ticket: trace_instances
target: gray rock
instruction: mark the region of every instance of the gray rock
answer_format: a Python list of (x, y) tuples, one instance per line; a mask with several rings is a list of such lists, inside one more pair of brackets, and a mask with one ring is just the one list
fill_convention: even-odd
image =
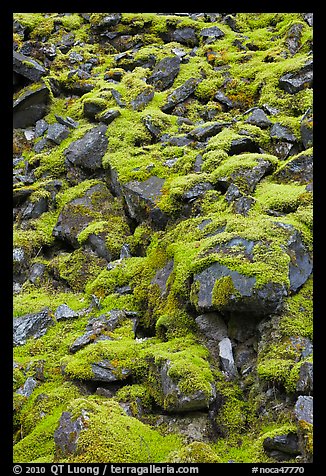
[(211, 344), (213, 346), (217, 348), (217, 344), (221, 341), (228, 336), (227, 327), (224, 321), (220, 315), (215, 312), (202, 314), (196, 317), (195, 321), (199, 330)]
[(18, 389), (16, 393), (17, 393), (23, 396), (28, 397), (30, 396), (36, 387), (37, 385), (37, 381), (31, 377), (28, 377), (23, 386)]
[(131, 101), (132, 108), (135, 110), (139, 111), (141, 110), (153, 99), (154, 95), (154, 91), (151, 89), (139, 93), (135, 99)]
[(49, 125), (44, 119), (39, 119), (35, 124), (35, 130), (34, 132), (35, 138), (41, 137), (46, 131), (47, 130)]
[(194, 29), (192, 28), (187, 27), (185, 28), (177, 28), (173, 33), (173, 40), (180, 43), (190, 47), (198, 46), (199, 42)]
[(53, 123), (55, 124), (50, 124), (48, 127), (47, 134), (46, 138), (54, 143), (59, 145), (63, 140), (69, 136), (70, 130), (65, 126), (59, 123)]
[(313, 63), (314, 62), (310, 61), (299, 70), (295, 72), (288, 73), (282, 76), (279, 80), (279, 87), (289, 93), (294, 94), (306, 88), (311, 88), (313, 84)]
[(158, 229), (162, 229), (166, 226), (167, 220), (167, 216), (157, 205), (157, 201), (161, 195), (162, 188), (166, 180), (153, 176), (143, 182), (133, 181), (127, 183), (122, 186), (124, 196), (130, 217), (140, 222), (148, 218)]
[(209, 190), (214, 190), (214, 188), (211, 183), (205, 182), (199, 182), (192, 187), (188, 190), (185, 191), (183, 195), (183, 200), (190, 202), (191, 202), (202, 196)]
[(297, 292), (300, 287), (304, 284), (312, 273), (313, 265), (312, 258), (310, 254), (302, 241), (301, 237), (297, 230), (294, 230), (289, 239), (288, 244), (288, 253), (290, 257), (289, 271), (290, 289), (293, 292)]
[(303, 145), (305, 149), (309, 148), (313, 146), (313, 113), (311, 108), (309, 108), (304, 115), (301, 120), (300, 125), (301, 138)]
[(293, 143), (297, 141), (296, 137), (294, 135), (287, 127), (283, 126), (279, 123), (274, 123), (270, 131), (270, 137), (275, 140), (279, 141), (279, 140), (288, 142)]
[(161, 425), (163, 427), (166, 433), (175, 433), (183, 435), (186, 439), (187, 443), (195, 442), (210, 442), (210, 437), (212, 430), (210, 421), (206, 412), (195, 411), (188, 414), (181, 414), (161, 415), (160, 414), (154, 426), (160, 428)]
[(197, 390), (189, 395), (184, 394), (179, 388), (177, 382), (174, 382), (168, 374), (170, 363), (170, 361), (166, 361), (162, 366), (160, 372), (160, 377), (163, 395), (164, 395), (167, 408), (165, 409), (169, 412), (186, 412), (207, 409), (210, 403), (215, 396), (215, 389), (212, 387), (209, 395), (205, 394), (202, 390)]
[(25, 267), (26, 265), (26, 256), (23, 248), (18, 247), (14, 247), (16, 248), (13, 248), (13, 261), (14, 271), (18, 272), (21, 271), (22, 267)]
[(105, 260), (109, 262), (113, 259), (112, 255), (107, 247), (105, 237), (105, 233), (99, 233), (96, 235), (92, 233), (91, 233), (85, 242), (86, 245), (90, 246), (90, 247), (96, 254), (98, 256), (105, 259)]
[(65, 149), (64, 154), (66, 158), (65, 162), (68, 167), (75, 166), (91, 170), (95, 170), (102, 167), (102, 159), (107, 149), (108, 140), (105, 134), (107, 129), (107, 125), (99, 125), (86, 132), (82, 138), (71, 143), (67, 149)]
[(218, 27), (214, 26), (212, 27), (204, 28), (200, 31), (200, 35), (205, 43), (210, 43), (216, 40), (225, 36), (224, 32), (221, 31)]
[(37, 313), (24, 315), (13, 320), (13, 342), (14, 346), (19, 345), (24, 345), (28, 338), (32, 337), (35, 339), (39, 338), (45, 334), (50, 326), (54, 325), (54, 322), (51, 316), (49, 309), (46, 308), (41, 311)]
[(83, 113), (85, 117), (89, 119), (94, 120), (97, 115), (103, 111), (106, 107), (107, 106), (103, 103), (98, 103), (98, 102), (94, 100), (95, 101), (88, 100), (83, 103)]
[(261, 128), (265, 128), (269, 127), (272, 123), (266, 115), (264, 111), (263, 110), (259, 108), (255, 108), (252, 112), (251, 114), (245, 122), (249, 123), (250, 124), (255, 125)]
[(182, 102), (186, 99), (192, 94), (194, 93), (195, 89), (199, 82), (199, 79), (190, 78), (189, 80), (185, 81), (185, 83), (176, 89), (168, 96), (166, 104), (161, 107), (162, 111), (167, 113), (172, 109), (178, 104)]
[(61, 414), (58, 426), (54, 433), (54, 440), (56, 449), (56, 453), (57, 457), (66, 457), (69, 455), (75, 454), (77, 450), (77, 444), (80, 433), (85, 427), (85, 425), (87, 418), (85, 414), (84, 418), (81, 416), (75, 419), (74, 420), (71, 413), (66, 411)]
[(55, 117), (58, 122), (59, 123), (70, 128), (75, 129), (78, 127), (79, 123), (75, 121), (71, 118), (69, 116), (65, 117), (65, 118), (61, 116), (55, 115)]
[(120, 259), (124, 259), (132, 257), (130, 249), (130, 247), (126, 242), (124, 245), (123, 243), (120, 254)]
[(197, 154), (195, 161), (194, 166), (193, 168), (194, 172), (199, 173), (201, 172), (201, 170), (203, 162), (203, 157), (199, 154), (198, 156)]
[(98, 115), (98, 120), (108, 125), (115, 119), (121, 115), (120, 111), (119, 110), (112, 109), (105, 111)]
[(109, 13), (104, 16), (98, 21), (95, 23), (97, 24), (91, 23), (91, 28), (95, 30), (104, 30), (116, 25), (120, 22), (122, 17), (121, 13)]
[(126, 102), (122, 100), (121, 94), (116, 90), (114, 89), (112, 89), (110, 90), (113, 98), (119, 107), (123, 107), (122, 108), (126, 106)]
[(37, 154), (41, 152), (46, 148), (50, 145), (49, 144), (48, 140), (44, 137), (42, 139), (35, 143), (33, 147), (33, 151), (37, 153)]
[(43, 84), (36, 88), (28, 88), (14, 101), (13, 108), (13, 128), (24, 128), (32, 126), (46, 114), (48, 109), (49, 91), (47, 87)]
[(296, 385), (296, 392), (302, 394), (306, 394), (310, 395), (313, 394), (313, 364), (309, 362), (305, 362), (301, 365), (300, 369), (299, 378)]
[(312, 182), (313, 178), (313, 155), (311, 154), (301, 153), (290, 160), (282, 167), (278, 171), (274, 173), (273, 177), (282, 182), (286, 182), (287, 183), (293, 180), (302, 184), (308, 183)]
[(230, 155), (236, 155), (240, 154), (244, 152), (259, 152), (259, 147), (251, 137), (239, 137), (241, 138), (234, 139), (232, 140), (228, 153)]
[(13, 51), (13, 70), (16, 74), (20, 74), (29, 80), (35, 82), (39, 81), (46, 72), (45, 68), (34, 59), (23, 54)]
[(165, 296), (166, 295), (167, 287), (167, 282), (173, 270), (174, 264), (173, 260), (170, 260), (165, 266), (157, 271), (155, 275), (151, 281), (151, 284), (155, 284), (159, 286), (161, 294), (161, 296)]
[(161, 136), (160, 141), (165, 145), (171, 145), (181, 147), (188, 145), (192, 143), (193, 143), (194, 139), (192, 138), (187, 134), (175, 136), (171, 136), (167, 134), (165, 134)]
[(64, 319), (70, 319), (79, 317), (79, 312), (75, 311), (73, 311), (70, 307), (65, 304), (60, 304), (62, 305), (59, 305), (55, 312), (55, 317), (57, 321)]
[(164, 58), (155, 66), (152, 74), (147, 80), (148, 84), (152, 84), (156, 90), (162, 91), (168, 88), (173, 84), (174, 80), (178, 74), (180, 69), (180, 60), (178, 56)]
[(226, 110), (227, 110), (233, 107), (233, 103), (222, 91), (218, 91), (213, 98), (223, 105)]
[(37, 218), (41, 215), (48, 210), (48, 199), (45, 197), (41, 197), (40, 199), (35, 202), (31, 202), (27, 204), (26, 208), (23, 210), (22, 215), (22, 219), (24, 220), (33, 218)]
[(93, 376), (91, 380), (104, 382), (109, 383), (127, 379), (126, 378), (131, 375), (131, 371), (127, 369), (123, 368), (118, 370), (110, 361), (105, 359), (99, 362), (95, 363), (91, 365)]
[(147, 128), (151, 135), (153, 139), (158, 140), (161, 134), (161, 129), (157, 126), (154, 123), (151, 117), (152, 116), (146, 116), (143, 120), (145, 127)]
[(40, 263), (34, 263), (30, 270), (29, 279), (33, 284), (36, 284), (38, 280), (42, 277), (46, 269), (44, 264)]
[(218, 345), (219, 347), (219, 356), (222, 370), (231, 378), (236, 377), (237, 375), (237, 370), (234, 361), (233, 353), (232, 348), (232, 344), (229, 338), (225, 337), (220, 341)]
[(298, 52), (299, 48), (300, 50), (303, 25), (301, 23), (297, 23), (292, 25), (287, 35), (286, 44), (289, 50), (291, 55), (295, 55)]
[(70, 353), (75, 353), (79, 350), (86, 346), (95, 341), (96, 336), (93, 331), (87, 331), (86, 333), (79, 337), (73, 342), (69, 348)]
[(264, 439), (263, 444), (264, 449), (268, 454), (272, 451), (277, 451), (293, 456), (300, 454), (300, 451), (298, 443), (298, 436), (294, 433), (290, 433), (282, 435), (278, 435), (274, 437), (268, 437)]
[(308, 24), (311, 28), (313, 25), (313, 13), (303, 13), (302, 15), (304, 19)]
[(239, 189), (235, 184), (231, 183), (226, 192), (225, 197), (226, 201), (230, 204), (233, 203), (233, 208), (234, 212), (242, 215), (247, 216), (252, 206), (255, 202), (254, 198), (247, 196), (243, 195)]
[(313, 424), (313, 397), (311, 396), (299, 396), (296, 402), (294, 409), (294, 413), (296, 418), (298, 422), (302, 421), (306, 422), (310, 424)]
[(189, 132), (189, 135), (195, 138), (196, 140), (201, 141), (218, 134), (222, 129), (228, 125), (230, 124), (228, 123), (224, 123), (214, 122), (216, 123), (205, 125), (199, 126)]

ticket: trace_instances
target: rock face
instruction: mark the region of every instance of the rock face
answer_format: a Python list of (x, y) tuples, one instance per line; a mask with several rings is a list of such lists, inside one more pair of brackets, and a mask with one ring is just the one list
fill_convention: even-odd
[(14, 318), (13, 325), (13, 339), (14, 345), (23, 345), (26, 343), (27, 339), (32, 337), (35, 339), (39, 338), (45, 334), (50, 326), (54, 325), (54, 322), (48, 309), (44, 309), (44, 310), (38, 313), (25, 315), (18, 318)]

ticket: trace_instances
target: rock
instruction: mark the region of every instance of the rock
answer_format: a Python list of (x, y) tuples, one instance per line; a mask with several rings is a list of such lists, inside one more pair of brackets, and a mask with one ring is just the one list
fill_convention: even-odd
[(231, 378), (236, 377), (237, 375), (237, 370), (234, 361), (232, 349), (232, 344), (229, 338), (225, 337), (220, 341), (218, 345), (219, 349), (219, 356), (222, 370)]
[(93, 120), (95, 119), (95, 116), (103, 111), (106, 107), (105, 101), (101, 102), (100, 102), (96, 100), (86, 100), (83, 104), (83, 113), (86, 118)]
[(105, 123), (103, 124), (109, 125), (113, 120), (121, 115), (120, 111), (118, 110), (113, 109), (109, 109), (98, 115), (98, 119), (99, 121)]
[(171, 379), (168, 374), (170, 363), (170, 361), (166, 361), (162, 366), (160, 372), (160, 377), (163, 394), (165, 398), (166, 411), (171, 412), (186, 412), (207, 409), (211, 401), (215, 396), (215, 390), (212, 386), (209, 396), (202, 390), (195, 390), (192, 394), (188, 395), (185, 394), (179, 389), (178, 384)]
[(18, 247), (14, 247), (16, 248), (13, 248), (13, 267), (14, 273), (20, 273), (26, 270), (27, 266), (27, 257), (23, 248)]
[(46, 131), (47, 130), (49, 125), (45, 120), (41, 119), (35, 123), (35, 130), (34, 132), (35, 138), (41, 137)]
[(296, 142), (297, 139), (294, 135), (287, 127), (283, 126), (279, 123), (274, 123), (270, 131), (270, 135), (271, 139), (284, 141), (292, 143)]
[(91, 28), (95, 30), (104, 30), (116, 25), (120, 22), (122, 17), (121, 13), (109, 13), (104, 15), (99, 19), (96, 22), (92, 21), (92, 17), (90, 18)]
[(177, 433), (183, 435), (188, 443), (196, 441), (199, 442), (209, 442), (212, 429), (207, 413), (196, 411), (197, 412), (192, 412), (188, 415), (186, 414), (160, 415), (155, 424), (159, 429), (161, 425), (168, 434), (173, 433)]
[(187, 27), (185, 28), (177, 28), (173, 33), (173, 40), (180, 43), (190, 47), (198, 46), (199, 42), (194, 29), (192, 28)]
[(296, 387), (296, 392), (302, 394), (309, 395), (313, 394), (313, 364), (310, 362), (304, 362), (301, 366), (300, 368), (299, 379), (297, 382)]
[(123, 243), (120, 254), (120, 259), (124, 259), (132, 257), (129, 245), (126, 242), (124, 245)]
[(291, 55), (295, 55), (298, 51), (300, 49), (301, 43), (302, 31), (303, 27), (302, 23), (297, 23), (292, 25), (288, 33), (286, 41), (286, 44), (289, 50)]
[(233, 102), (221, 91), (219, 91), (215, 94), (214, 99), (217, 100), (223, 106), (226, 111), (233, 107)]
[(245, 122), (249, 123), (250, 124), (255, 125), (261, 128), (266, 128), (273, 124), (272, 123), (266, 115), (264, 111), (263, 110), (259, 108), (255, 108), (252, 112), (251, 114)]
[(65, 164), (70, 167), (81, 167), (92, 171), (102, 167), (102, 159), (107, 149), (108, 140), (105, 133), (107, 129), (107, 125), (99, 125), (86, 132), (82, 138), (72, 142), (64, 152), (66, 159)]
[(195, 161), (193, 169), (194, 172), (199, 173), (201, 172), (201, 170), (203, 162), (203, 157), (199, 154), (198, 156), (197, 154)]
[(152, 116), (146, 116), (143, 120), (145, 127), (147, 128), (151, 135), (154, 140), (158, 140), (161, 134), (161, 129), (157, 126), (156, 126), (151, 117)]
[(167, 134), (165, 134), (161, 136), (160, 141), (165, 145), (171, 145), (181, 147), (191, 144), (193, 140), (188, 134), (176, 136), (171, 136)]
[(218, 134), (222, 129), (228, 125), (230, 124), (228, 123), (224, 123), (214, 122), (216, 123), (205, 125), (199, 126), (189, 132), (189, 135), (199, 141), (205, 140), (206, 138), (211, 137)]
[(46, 268), (44, 264), (40, 263), (34, 263), (30, 270), (29, 279), (33, 284), (36, 284), (43, 275), (45, 271)]
[(206, 182), (199, 182), (192, 187), (188, 190), (185, 191), (182, 197), (184, 201), (191, 202), (202, 196), (209, 190), (214, 190), (214, 188), (210, 183)]
[(91, 365), (93, 374), (93, 376), (91, 380), (104, 382), (109, 383), (124, 380), (131, 375), (131, 371), (127, 369), (121, 368), (123, 369), (118, 369), (108, 360), (106, 359), (99, 362), (95, 363)]
[(302, 421), (311, 424), (313, 424), (313, 397), (311, 396), (299, 396), (297, 400), (295, 405), (294, 412), (296, 418), (298, 422)]
[(99, 233), (96, 235), (92, 233), (91, 233), (85, 242), (85, 244), (90, 246), (91, 250), (95, 252), (97, 256), (103, 258), (109, 262), (111, 261), (113, 257), (109, 250), (108, 250), (105, 237), (106, 237), (105, 233)]
[(161, 195), (165, 180), (154, 176), (153, 176), (143, 182), (132, 181), (122, 185), (123, 193), (126, 203), (129, 215), (139, 223), (146, 219), (150, 220), (156, 228), (163, 229), (166, 225), (168, 219), (166, 214), (157, 206), (157, 202)]
[(14, 102), (13, 107), (13, 128), (24, 128), (32, 126), (47, 113), (49, 96), (49, 89), (43, 84), (35, 88), (28, 87)]
[(251, 137), (239, 137), (241, 138), (234, 139), (232, 140), (228, 153), (230, 155), (236, 155), (240, 154), (244, 152), (258, 152), (260, 151), (258, 146)]
[(35, 339), (39, 338), (45, 334), (50, 326), (54, 325), (54, 322), (51, 316), (50, 312), (48, 308), (46, 308), (39, 312), (31, 314), (27, 314), (18, 318), (14, 318), (13, 323), (13, 340), (14, 346), (20, 345), (24, 345), (28, 338), (32, 337)]
[(300, 153), (300, 154), (292, 158), (283, 165), (279, 170), (273, 174), (273, 178), (283, 182), (287, 183), (293, 180), (302, 184), (308, 183), (312, 182), (313, 178), (313, 154)]
[(313, 113), (311, 108), (309, 108), (306, 112), (302, 118), (300, 122), (300, 126), (301, 138), (304, 148), (307, 149), (313, 146)]
[(79, 123), (75, 121), (71, 118), (67, 116), (65, 118), (61, 116), (55, 115), (55, 117), (59, 124), (61, 124), (70, 128), (75, 129), (78, 127)]
[[(122, 108), (126, 106), (126, 104), (122, 99), (121, 95), (117, 90), (113, 89), (110, 90), (113, 98), (119, 107), (123, 107)], [(120, 74), (121, 76), (121, 73)], [(121, 77), (120, 78), (121, 80)]]
[(312, 259), (302, 240), (300, 235), (297, 230), (292, 228), (293, 232), (290, 237), (287, 244), (288, 246), (288, 253), (290, 257), (289, 270), (290, 290), (293, 292), (297, 292), (300, 287), (304, 284), (312, 273), (313, 265)]
[[(268, 437), (264, 439), (263, 443), (263, 447), (266, 452), (272, 456), (271, 452), (275, 451), (279, 452), (284, 453), (284, 461), (287, 456), (289, 460), (294, 456), (300, 454), (300, 451), (298, 443), (298, 438), (297, 434), (293, 433), (287, 433), (289, 434), (280, 435), (273, 437)], [(282, 454), (277, 456), (282, 457)]]
[(148, 84), (153, 85), (156, 90), (162, 91), (168, 88), (173, 84), (174, 80), (178, 74), (180, 69), (180, 60), (178, 56), (164, 58), (155, 66), (152, 74), (147, 80)]
[(218, 27), (214, 26), (212, 27), (204, 28), (200, 31), (200, 35), (205, 43), (210, 43), (215, 41), (216, 40), (225, 36), (224, 32), (221, 31)]
[(279, 87), (289, 93), (294, 94), (306, 88), (311, 88), (313, 84), (313, 63), (314, 62), (310, 61), (299, 70), (295, 72), (288, 73), (282, 76), (279, 80)]
[(157, 284), (160, 289), (161, 295), (162, 297), (166, 296), (167, 292), (167, 282), (173, 270), (174, 264), (173, 260), (170, 260), (165, 266), (157, 271), (154, 277), (151, 281), (151, 284)]
[(94, 342), (96, 338), (96, 336), (93, 331), (87, 331), (86, 333), (79, 337), (73, 342), (69, 348), (70, 353), (75, 353), (87, 345)]
[(256, 201), (251, 197), (243, 195), (239, 189), (235, 184), (231, 183), (226, 192), (225, 197), (226, 201), (230, 204), (233, 203), (233, 208), (234, 212), (242, 215), (247, 216), (252, 206)]
[(195, 320), (198, 328), (203, 336), (206, 338), (210, 346), (210, 350), (214, 347), (218, 348), (218, 343), (228, 336), (227, 327), (224, 321), (220, 315), (213, 312), (209, 313), (198, 315)]
[(139, 93), (135, 99), (131, 101), (132, 108), (135, 110), (139, 111), (141, 110), (153, 99), (154, 95), (154, 91), (151, 89)]
[(37, 386), (37, 381), (31, 377), (28, 377), (23, 386), (18, 389), (16, 393), (17, 393), (25, 397), (29, 397)]
[(78, 419), (73, 419), (73, 415), (69, 412), (64, 411), (60, 417), (59, 424), (57, 428), (54, 433), (55, 451), (57, 457), (67, 457), (67, 456), (75, 453), (77, 449), (77, 443), (80, 433), (85, 427), (88, 418), (86, 414), (77, 418)]
[(33, 151), (37, 153), (38, 154), (48, 147), (49, 146), (49, 142), (48, 141), (44, 136), (41, 140), (34, 144)]
[[(273, 282), (269, 282), (260, 289), (255, 289), (256, 278), (246, 276), (236, 271), (230, 269), (226, 266), (216, 262), (211, 265), (207, 268), (199, 273), (194, 275), (194, 290), (198, 286), (197, 299), (193, 296), (192, 300), (198, 310), (204, 312), (218, 310), (222, 312), (247, 312), (262, 317), (267, 314), (276, 313), (280, 311), (283, 302), (283, 298), (286, 293), (285, 285)], [(214, 303), (213, 294), (213, 289), (215, 284), (218, 279), (222, 288), (225, 287), (224, 293), (228, 295), (228, 299), (224, 297), (220, 303)], [(226, 291), (229, 285), (231, 290)]]
[(69, 136), (70, 130), (66, 126), (59, 123), (49, 124), (47, 131), (47, 135), (46, 138), (51, 141), (58, 145), (66, 138)]
[(23, 54), (13, 51), (13, 71), (17, 74), (23, 76), (29, 80), (35, 82), (39, 81), (46, 72), (45, 68), (34, 59)]
[(70, 307), (65, 304), (60, 304), (62, 305), (59, 305), (55, 312), (55, 317), (57, 321), (64, 319), (71, 319), (79, 317), (79, 312), (75, 311), (73, 311)]
[(308, 24), (311, 28), (313, 25), (313, 13), (303, 13), (302, 15), (304, 19)]
[(199, 80), (192, 78), (188, 79), (185, 83), (176, 89), (168, 96), (166, 104), (161, 107), (162, 111), (166, 113), (172, 109), (178, 104), (182, 102), (186, 99), (192, 94), (193, 94), (197, 85)]
[(246, 375), (255, 367), (256, 363), (257, 355), (253, 348), (254, 341), (253, 337), (244, 342), (237, 344), (234, 355), (234, 359), (236, 367), (243, 377)]

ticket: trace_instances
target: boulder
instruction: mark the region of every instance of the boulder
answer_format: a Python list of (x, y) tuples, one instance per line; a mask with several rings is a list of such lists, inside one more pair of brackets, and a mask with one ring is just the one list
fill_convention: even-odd
[(214, 187), (208, 182), (199, 182), (184, 192), (182, 197), (184, 201), (191, 202), (202, 196), (209, 190), (214, 190)]
[(153, 176), (143, 182), (132, 181), (122, 185), (123, 195), (125, 199), (129, 216), (133, 219), (140, 223), (148, 218), (156, 228), (161, 229), (165, 228), (168, 218), (166, 214), (157, 206), (157, 202), (160, 198), (165, 180), (155, 176)]
[(40, 80), (42, 76), (46, 74), (45, 68), (34, 59), (23, 54), (16, 52), (18, 51), (13, 51), (13, 71), (18, 74), (26, 78), (31, 81), (36, 82)]
[(225, 110), (229, 110), (229, 109), (233, 108), (233, 102), (221, 91), (219, 91), (215, 94), (214, 99), (220, 103)]
[(212, 27), (204, 28), (200, 31), (200, 35), (205, 43), (209, 43), (213, 42), (218, 39), (222, 38), (225, 36), (224, 32), (219, 29), (218, 27), (214, 26)]
[(72, 142), (64, 152), (65, 158), (66, 158), (65, 163), (68, 167), (79, 167), (93, 171), (102, 168), (102, 159), (107, 149), (108, 140), (105, 134), (108, 126), (102, 124), (93, 128), (87, 132), (85, 134), (82, 138)]
[(166, 104), (161, 107), (162, 111), (166, 113), (170, 112), (176, 105), (186, 100), (190, 95), (194, 93), (196, 87), (199, 82), (199, 79), (190, 78), (189, 80), (185, 81), (185, 83), (176, 89), (168, 96)]
[(152, 74), (147, 80), (148, 84), (153, 85), (156, 90), (162, 91), (168, 88), (173, 84), (174, 80), (178, 74), (180, 69), (180, 60), (178, 56), (164, 58), (155, 66)]
[(301, 40), (302, 34), (303, 24), (301, 23), (296, 23), (294, 24), (293, 24), (288, 32), (286, 40), (286, 44), (288, 48), (290, 53), (292, 56), (296, 54), (300, 48), (301, 44)]
[(34, 137), (36, 138), (40, 137), (45, 133), (48, 128), (49, 124), (43, 119), (39, 119), (35, 124)]
[(47, 197), (41, 197), (35, 202), (29, 202), (22, 212), (22, 220), (37, 218), (42, 215), (42, 214), (48, 210), (48, 201)]
[(313, 61), (309, 61), (307, 64), (297, 71), (285, 74), (279, 80), (279, 87), (290, 94), (294, 94), (306, 88), (311, 88), (313, 84)]
[(71, 319), (78, 318), (80, 314), (79, 312), (75, 311), (73, 311), (70, 307), (65, 304), (60, 304), (62, 305), (59, 305), (54, 314), (57, 321), (64, 319)]
[(260, 150), (258, 146), (255, 142), (251, 137), (238, 137), (240, 138), (233, 139), (229, 148), (228, 153), (230, 155), (236, 155), (240, 154), (244, 152), (259, 152)]
[(127, 369), (123, 368), (118, 370), (109, 360), (105, 359), (91, 365), (93, 375), (90, 380), (109, 383), (124, 380), (131, 375), (131, 371)]
[(278, 141), (284, 141), (292, 143), (296, 142), (296, 138), (292, 132), (285, 126), (284, 126), (279, 123), (274, 123), (270, 131), (270, 135), (271, 139)]
[(46, 138), (51, 141), (58, 145), (66, 138), (69, 136), (70, 131), (68, 127), (62, 124), (58, 123), (53, 123), (55, 124), (51, 124), (48, 126)]
[(103, 124), (109, 125), (115, 119), (121, 115), (120, 111), (115, 109), (109, 109), (98, 115), (98, 119), (99, 121), (105, 123)]
[(63, 458), (75, 453), (77, 449), (77, 443), (80, 432), (84, 429), (87, 423), (88, 418), (86, 414), (73, 419), (73, 415), (69, 412), (64, 411), (60, 417), (59, 424), (54, 433), (55, 451), (57, 458)]
[(211, 345), (217, 347), (219, 342), (228, 336), (227, 326), (222, 317), (217, 313), (214, 312), (202, 314), (196, 317), (195, 321), (198, 328), (200, 332)]
[(272, 125), (272, 123), (267, 116), (263, 110), (259, 108), (255, 108), (245, 122), (259, 127), (263, 129), (267, 128)]
[(189, 47), (193, 47), (198, 45), (199, 43), (196, 33), (194, 29), (189, 27), (185, 27), (187, 28), (177, 28), (173, 33), (173, 40)]
[(21, 95), (14, 101), (13, 108), (13, 128), (24, 128), (34, 126), (37, 121), (44, 117), (48, 110), (49, 92), (48, 88), (43, 84), (35, 88), (27, 87)]
[(289, 270), (290, 290), (293, 292), (297, 292), (301, 286), (305, 283), (311, 274), (313, 269), (313, 263), (312, 258), (306, 247), (303, 242), (301, 237), (298, 231), (291, 227), (290, 229), (292, 232), (287, 243), (288, 248), (287, 252), (290, 257)]
[(278, 171), (273, 174), (273, 178), (277, 179), (279, 181), (283, 182), (288, 183), (294, 180), (295, 181), (301, 184), (311, 183), (313, 179), (313, 155), (303, 152), (298, 155), (288, 160), (285, 165), (281, 167)]
[(231, 183), (227, 190), (225, 194), (225, 198), (228, 203), (233, 205), (233, 212), (247, 216), (252, 206), (255, 202), (255, 199), (249, 196), (245, 196), (239, 189), (235, 184)]
[(37, 313), (29, 314), (13, 319), (13, 340), (14, 346), (20, 345), (24, 345), (28, 338), (32, 337), (35, 339), (39, 338), (45, 334), (50, 326), (54, 325), (54, 321), (48, 308), (46, 308), (41, 311)]
[(106, 242), (106, 234), (104, 233), (99, 232), (98, 234), (94, 234), (94, 233), (89, 234), (87, 239), (84, 244), (90, 247), (92, 251), (94, 251), (99, 258), (104, 258), (105, 260), (109, 262), (111, 261), (113, 257), (108, 248)]
[(41, 263), (34, 263), (31, 268), (30, 270), (29, 279), (33, 284), (36, 284), (42, 276), (43, 276), (46, 269), (45, 265)]
[(135, 110), (139, 111), (143, 109), (153, 98), (154, 96), (154, 92), (152, 89), (148, 89), (138, 94), (136, 98), (135, 99), (131, 101), (132, 108)]
[(218, 345), (219, 349), (219, 355), (221, 366), (222, 371), (226, 373), (228, 377), (233, 378), (237, 376), (237, 371), (234, 360), (232, 348), (232, 344), (229, 338), (225, 337), (220, 341)]

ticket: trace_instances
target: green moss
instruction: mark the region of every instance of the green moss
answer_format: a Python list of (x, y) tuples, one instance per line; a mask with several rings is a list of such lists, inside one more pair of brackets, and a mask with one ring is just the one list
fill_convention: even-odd
[(291, 184), (277, 184), (266, 181), (266, 180), (257, 185), (255, 197), (257, 201), (257, 205), (261, 207), (264, 210), (273, 210), (287, 213), (295, 210), (302, 204), (309, 202), (310, 197), (306, 194), (305, 185)]
[(212, 303), (214, 307), (218, 310), (223, 309), (227, 304), (230, 298), (230, 297), (234, 295), (236, 291), (233, 284), (232, 278), (230, 276), (222, 277), (215, 282), (214, 287), (212, 293)]
[(167, 462), (172, 463), (220, 463), (221, 460), (214, 451), (208, 444), (201, 442), (196, 441), (184, 447), (180, 450), (172, 453), (168, 456)]
[(287, 336), (296, 335), (312, 339), (313, 333), (313, 280), (311, 276), (298, 292), (298, 293), (287, 298), (285, 302), (285, 307), (283, 317), (280, 323), (280, 330), (282, 334)]

